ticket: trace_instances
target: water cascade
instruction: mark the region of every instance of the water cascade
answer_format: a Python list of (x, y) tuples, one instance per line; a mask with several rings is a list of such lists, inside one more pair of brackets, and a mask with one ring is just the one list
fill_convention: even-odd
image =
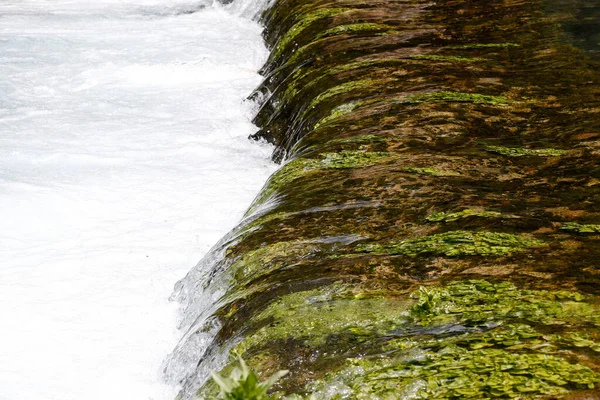
[(284, 162), (249, 208), (244, 220), (178, 285), (174, 297), (182, 304), (185, 335), (169, 360), (166, 371), (183, 385), (182, 398), (215, 397), (218, 389), (208, 378), (211, 369), (227, 375), (240, 354), (263, 378), (279, 370), (291, 370), (272, 390), (280, 394), (332, 399), (595, 397), (600, 379), (600, 276), (598, 268), (600, 257), (600, 76), (598, 47), (580, 32), (598, 33), (597, 2), (525, 0), (490, 1), (472, 0), (433, 2), (426, 0), (276, 0), (263, 12), (264, 36), (272, 54), (262, 70), (264, 81), (251, 96), (261, 105), (255, 120), (260, 130), (255, 136), (275, 143), (274, 160)]

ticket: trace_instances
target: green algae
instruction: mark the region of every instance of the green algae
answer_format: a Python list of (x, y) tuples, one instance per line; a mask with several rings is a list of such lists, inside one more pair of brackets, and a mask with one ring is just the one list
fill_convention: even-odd
[[(309, 71), (305, 71), (301, 69), (297, 69), (293, 74), (290, 79), (290, 83), (286, 86), (282, 96), (282, 100), (287, 103), (291, 101), (301, 90), (299, 87), (302, 80), (304, 78), (311, 72)], [(310, 87), (313, 82), (312, 82), (307, 85), (302, 85), (302, 88)]]
[[(318, 46), (323, 39), (319, 39), (308, 43), (298, 48), (286, 62), (278, 69), (283, 70), (296, 66), (301, 59), (306, 58), (314, 58), (315, 54), (312, 52), (313, 48)], [(379, 64), (401, 63), (401, 60), (370, 60), (364, 61), (355, 62), (334, 67), (327, 71), (323, 72), (322, 78), (337, 73), (365, 67), (372, 66)], [(385, 83), (390, 80), (383, 80), (379, 83)], [(299, 73), (304, 75), (305, 72)]]
[(600, 225), (590, 224), (581, 224), (573, 222), (567, 222), (562, 225), (560, 229), (563, 230), (575, 232), (580, 233), (600, 233)]
[[(285, 69), (296, 67), (298, 63), (303, 57), (312, 59), (315, 56), (311, 54), (310, 50), (319, 42), (311, 42), (307, 44), (300, 47), (292, 53), (292, 55), (282, 66), (278, 67), (278, 70), (287, 70)], [(297, 71), (300, 72), (300, 70)]]
[(318, 169), (318, 160), (299, 158), (291, 161), (286, 164), (271, 176), (258, 196), (254, 201), (246, 213), (248, 215), (255, 211), (257, 207), (274, 194), (282, 187), (292, 182), (296, 179), (305, 174)]
[[(599, 375), (586, 366), (571, 363), (562, 357), (543, 354), (530, 354), (512, 353), (503, 349), (485, 349), (470, 351), (457, 346), (447, 346), (439, 351), (422, 351), (409, 363), (356, 359), (349, 360), (350, 367), (338, 374), (327, 378), (327, 380), (342, 382), (352, 391), (354, 399), (369, 399), (373, 398), (386, 399), (409, 398), (416, 399), (449, 398), (455, 399), (526, 398), (543, 395), (549, 396), (566, 395), (571, 387), (593, 389), (600, 381)], [(327, 391), (327, 385), (315, 388), (317, 392)]]
[[(492, 348), (505, 347), (511, 350), (541, 350), (545, 353), (556, 351), (557, 347), (551, 344), (550, 336), (542, 334), (529, 325), (523, 324), (507, 324), (509, 325), (499, 327), (490, 331), (479, 334), (475, 333), (470, 335), (465, 335), (452, 341), (452, 344), (460, 344), (461, 346), (471, 350), (478, 350), (484, 348)], [(552, 338), (560, 338), (559, 334)]]
[(440, 335), (436, 337), (414, 337), (408, 339), (402, 337), (390, 340), (381, 347), (382, 351), (389, 352), (395, 352), (418, 347), (426, 349), (439, 350), (447, 346), (457, 346), (469, 350), (478, 350), (486, 348), (492, 348), (526, 352), (535, 351), (545, 354), (557, 354), (578, 344), (580, 348), (586, 347), (595, 351), (596, 342), (589, 340), (585, 333), (570, 332), (564, 335), (554, 334), (548, 334), (537, 330), (533, 326), (522, 323), (506, 323), (494, 322), (495, 328), (474, 330), (458, 335), (447, 337)]
[(434, 213), (426, 217), (426, 221), (431, 222), (453, 222), (462, 219), (470, 217), (493, 218), (518, 218), (517, 216), (511, 215), (505, 215), (499, 212), (482, 210), (468, 209), (457, 212), (448, 213), (444, 212), (440, 212)]
[(398, 59), (383, 59), (379, 60), (368, 60), (356, 61), (345, 64), (340, 65), (330, 69), (325, 72), (326, 74), (331, 75), (354, 70), (359, 69), (388, 65), (394, 65), (402, 63), (402, 60)]
[(330, 122), (342, 116), (349, 114), (357, 108), (360, 104), (360, 102), (352, 102), (346, 103), (341, 105), (334, 108), (329, 115), (323, 118), (314, 125), (314, 130), (318, 130), (319, 127), (327, 125)]
[(412, 56), (411, 55), (410, 59), (422, 60), (426, 60), (446, 62), (461, 62), (472, 63), (484, 61), (486, 60), (484, 58), (474, 57), (452, 56), (433, 55), (423, 54)]
[(479, 43), (460, 45), (449, 46), (446, 48), (453, 49), (479, 49), (502, 48), (511, 48), (520, 47), (520, 45), (516, 43), (505, 42), (507, 43)]
[(373, 244), (359, 245), (356, 251), (373, 254), (403, 255), (413, 257), (426, 254), (450, 256), (449, 257), (478, 255), (485, 256), (500, 256), (522, 251), (528, 248), (545, 246), (542, 241), (523, 235), (489, 232), (451, 231), (443, 233), (431, 235), (389, 244)]
[(404, 168), (404, 171), (421, 175), (425, 175), (442, 177), (459, 176), (461, 175), (457, 171), (445, 170), (429, 167), (424, 167), (420, 168), (414, 167)]
[[(600, 353), (600, 343), (590, 338), (588, 334), (580, 332), (569, 332), (562, 334), (551, 334), (539, 332), (530, 325), (522, 324), (509, 324), (482, 334), (465, 335), (451, 342), (454, 344), (459, 344), (464, 347), (473, 350), (478, 350), (484, 348), (493, 348), (504, 347), (512, 351), (535, 351), (547, 354), (558, 354), (566, 349), (578, 352), (582, 350), (590, 350), (596, 353)], [(568, 323), (564, 320), (559, 320), (562, 323)], [(430, 344), (434, 348), (436, 344)]]
[(533, 156), (548, 157), (555, 157), (563, 155), (567, 152), (564, 150), (550, 148), (544, 149), (511, 148), (500, 146), (487, 146), (486, 149), (487, 151), (511, 157)]
[(460, 92), (442, 91), (436, 91), (438, 92), (423, 93), (409, 96), (405, 99), (405, 103), (439, 102), (463, 102), (479, 104), (498, 105), (507, 105), (508, 101), (505, 97), (501, 96), (485, 95), (481, 94)]
[(312, 109), (324, 101), (338, 95), (346, 93), (351, 91), (365, 89), (371, 87), (376, 87), (380, 85), (384, 84), (390, 81), (390, 79), (365, 79), (361, 80), (347, 82), (329, 89), (320, 94), (309, 103), (308, 110)]
[(589, 335), (576, 332), (571, 332), (564, 336), (557, 335), (545, 336), (548, 338), (561, 342), (562, 345), (581, 349), (583, 348), (587, 348), (597, 353), (600, 353), (600, 343), (591, 339), (590, 339)]
[(272, 221), (285, 219), (294, 214), (292, 213), (279, 212), (275, 213), (269, 213), (258, 218), (257, 218), (246, 225), (244, 227), (245, 230), (250, 230), (260, 226), (262, 226)]
[[(288, 104), (301, 90), (305, 90), (319, 86), (330, 77), (340, 73), (362, 68), (373, 67), (380, 65), (397, 64), (401, 62), (401, 60), (370, 60), (364, 61), (354, 62), (335, 67), (321, 72), (317, 78), (307, 83), (304, 83), (305, 78), (311, 73), (311, 69), (307, 71), (300, 69), (294, 72), (290, 80), (290, 84), (286, 86), (282, 99)], [(296, 52), (293, 57), (300, 56), (306, 46), (305, 46)], [(319, 123), (324, 124), (321, 120)], [(346, 89), (342, 88), (343, 92)], [(376, 84), (378, 81), (374, 81)], [(299, 88), (300, 85), (302, 89)], [(357, 106), (359, 105), (357, 101)]]
[(375, 23), (354, 23), (356, 24), (339, 25), (333, 28), (327, 30), (321, 34), (317, 35), (316, 40), (326, 37), (344, 34), (355, 33), (367, 32), (371, 33), (376, 32), (395, 32), (393, 27), (385, 24)]
[[(320, 84), (324, 80), (331, 76), (341, 73), (364, 68), (388, 65), (394, 65), (402, 62), (402, 60), (396, 59), (391, 60), (387, 59), (383, 60), (370, 60), (353, 62), (334, 67), (321, 72), (318, 77), (307, 84), (302, 88), (311, 88)], [(293, 75), (288, 86), (285, 91), (283, 97), (287, 102), (299, 92), (298, 85), (309, 75), (311, 71), (297, 70)], [(298, 51), (301, 52), (302, 48)]]
[(375, 165), (379, 163), (391, 160), (395, 157), (392, 153), (382, 152), (376, 152), (356, 151), (344, 150), (337, 153), (325, 153), (321, 165), (327, 169), (345, 169), (366, 167)]
[(327, 142), (327, 144), (332, 144), (336, 143), (343, 144), (357, 143), (357, 144), (380, 143), (384, 143), (390, 141), (390, 139), (375, 135), (361, 135), (347, 138), (339, 139), (335, 139)]
[(256, 320), (269, 320), (273, 322), (254, 333), (234, 348), (234, 352), (242, 353), (253, 347), (278, 339), (283, 339), (293, 337), (313, 346), (324, 344), (328, 335), (333, 333), (346, 332), (357, 334), (364, 332), (384, 332), (403, 322), (407, 321), (410, 302), (406, 300), (359, 294), (352, 292), (350, 287), (341, 283), (337, 283), (332, 285), (312, 290), (293, 293), (283, 297), (256, 316)]
[[(253, 349), (253, 355), (259, 349), (281, 340), (298, 339), (306, 346), (335, 354), (336, 342), (331, 340), (340, 335), (350, 335), (353, 347), (360, 346), (369, 357), (350, 357), (342, 364), (308, 385), (302, 392), (312, 392), (317, 399), (330, 399), (335, 387), (358, 399), (385, 398), (393, 399), (411, 393), (412, 398), (477, 398), (546, 395), (562, 395), (573, 389), (595, 388), (600, 381), (600, 374), (571, 360), (583, 351), (600, 352), (600, 344), (584, 332), (591, 325), (600, 326), (600, 311), (597, 302), (576, 292), (520, 289), (510, 282), (493, 283), (483, 280), (454, 281), (444, 286), (422, 287), (407, 298), (363, 292), (352, 285), (340, 283), (283, 296), (256, 316), (257, 321), (269, 321), (233, 348), (233, 353), (240, 354)], [(544, 326), (553, 326), (568, 331), (549, 334)]]
[[(274, 321), (249, 337), (239, 348), (248, 348), (261, 345), (267, 341), (284, 338), (302, 338), (313, 344), (322, 343), (327, 335), (346, 332), (361, 336), (389, 335), (392, 331), (413, 326), (427, 327), (452, 324), (468, 326), (484, 326), (490, 322), (505, 320), (559, 326), (571, 326), (583, 323), (600, 324), (597, 305), (587, 302), (585, 297), (576, 292), (535, 290), (523, 290), (508, 282), (492, 283), (482, 280), (454, 281), (445, 286), (421, 287), (407, 299), (399, 297), (386, 297), (380, 294), (358, 291), (350, 285), (341, 283), (286, 295), (270, 305), (257, 316), (257, 320)], [(566, 336), (540, 334), (529, 326), (520, 324), (506, 329), (494, 330), (491, 335), (483, 336), (471, 333), (461, 338), (467, 348), (475, 349), (500, 345), (510, 347), (522, 344), (523, 339), (542, 339), (597, 350), (598, 343), (580, 334), (570, 334)], [(533, 346), (542, 342), (528, 342)], [(384, 351), (392, 348), (387, 343)], [(419, 330), (413, 334), (419, 336)], [(422, 339), (427, 343), (428, 337)]]
[(284, 261), (276, 262), (277, 259), (281, 259), (302, 256), (312, 251), (316, 251), (318, 247), (313, 245), (308, 241), (294, 241), (292, 242), (280, 242), (259, 248), (245, 253), (242, 258), (232, 264), (230, 268), (232, 272), (232, 276), (238, 283), (243, 282), (252, 276), (258, 273), (264, 274), (284, 266)]
[(320, 170), (330, 170), (359, 168), (371, 166), (394, 159), (396, 157), (391, 153), (343, 150), (337, 153), (325, 153), (321, 154), (322, 160), (302, 158), (298, 158), (291, 161), (286, 164), (271, 176), (260, 193), (246, 213), (248, 215), (255, 211), (257, 207), (274, 194), (278, 192), (284, 187), (288, 185), (298, 178), (304, 176), (309, 173)]
[(520, 290), (510, 282), (492, 283), (480, 280), (453, 282), (444, 287), (422, 288), (413, 294), (419, 299), (410, 312), (415, 324), (433, 327), (471, 327), (469, 331), (451, 336), (443, 330), (429, 330), (433, 335), (405, 329), (401, 335), (386, 342), (380, 350), (385, 357), (371, 357), (349, 358), (344, 367), (327, 375), (321, 380), (311, 385), (310, 390), (318, 394), (328, 392), (332, 387), (342, 388), (356, 399), (380, 398), (384, 399), (407, 398), (423, 399), (436, 398), (525, 398), (542, 395), (564, 395), (572, 389), (595, 389), (600, 382), (600, 374), (585, 366), (569, 360), (583, 347), (598, 352), (598, 343), (588, 338), (585, 333), (573, 331), (562, 334), (548, 334), (539, 328), (543, 325), (569, 327), (588, 322), (600, 323), (597, 305), (585, 302), (585, 298), (577, 292)]
[(454, 281), (445, 286), (422, 287), (412, 295), (418, 299), (418, 303), (411, 308), (411, 314), (419, 324), (431, 325), (458, 322), (475, 325), (497, 320), (510, 319), (553, 325), (600, 324), (600, 317), (597, 305), (586, 302), (586, 298), (578, 292), (535, 290), (524, 290), (517, 288), (512, 282), (502, 282), (494, 284), (483, 280)]
[(331, 8), (327, 9), (320, 9), (299, 17), (301, 19), (293, 25), (279, 41), (278, 43), (271, 53), (271, 58), (278, 58), (289, 45), (295, 39), (307, 28), (313, 23), (321, 19), (331, 17), (350, 10), (349, 8)]

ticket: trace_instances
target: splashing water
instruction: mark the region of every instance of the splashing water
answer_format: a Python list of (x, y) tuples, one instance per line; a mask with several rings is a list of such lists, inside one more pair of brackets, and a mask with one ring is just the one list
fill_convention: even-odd
[(269, 160), (272, 147), (245, 139), (256, 130), (249, 122), (254, 105), (241, 101), (261, 80), (256, 71), (268, 56), (260, 36), (261, 28), (251, 19), (265, 4), (244, 0), (224, 6), (212, 2), (173, 0), (79, 0), (73, 1), (11, 0), (0, 3), (0, 216), (4, 226), (0, 235), (0, 398), (63, 400), (80, 399), (172, 399), (178, 389), (162, 383), (159, 368), (164, 357), (176, 346), (176, 304), (166, 301), (174, 284), (238, 220), (274, 167)]

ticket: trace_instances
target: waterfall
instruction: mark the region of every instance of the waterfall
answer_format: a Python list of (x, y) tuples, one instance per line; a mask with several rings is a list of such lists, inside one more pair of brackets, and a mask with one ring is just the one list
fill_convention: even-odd
[(183, 338), (165, 364), (166, 375), (182, 384), (181, 399), (216, 398), (220, 389), (208, 377), (210, 371), (235, 375), (238, 354), (263, 379), (282, 370), (290, 371), (271, 388), (276, 398), (356, 399), (505, 398), (596, 396), (600, 382), (598, 363), (600, 315), (597, 261), (599, 257), (598, 120), (597, 8), (594, 1), (533, 0), (496, 2), (473, 0), (441, 2), (414, 1), (276, 0), (261, 14), (265, 40), (272, 54), (260, 71), (266, 77), (250, 97), (260, 102), (254, 121), (260, 129), (253, 136), (275, 143), (274, 159), (285, 164), (271, 176), (246, 213), (246, 218), (214, 247), (210, 254), (177, 285), (173, 298), (181, 302)]

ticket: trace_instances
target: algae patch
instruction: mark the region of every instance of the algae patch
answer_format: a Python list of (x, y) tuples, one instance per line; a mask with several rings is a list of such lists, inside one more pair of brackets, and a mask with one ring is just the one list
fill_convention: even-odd
[(464, 324), (476, 325), (485, 323), (489, 321), (500, 320), (509, 318), (549, 325), (570, 325), (580, 323), (600, 323), (600, 315), (596, 315), (597, 306), (585, 302), (586, 298), (578, 292), (534, 290), (520, 290), (511, 282), (502, 282), (494, 284), (483, 280), (453, 281), (446, 286), (422, 287), (412, 295), (418, 299), (418, 303), (411, 308), (411, 314), (422, 324), (441, 324), (459, 321)]
[(258, 196), (254, 201), (246, 213), (248, 215), (255, 211), (257, 207), (279, 190), (282, 187), (292, 182), (299, 177), (314, 170), (318, 169), (318, 160), (301, 158), (299, 158), (289, 162), (277, 171), (271, 176)]
[(365, 167), (392, 160), (395, 156), (391, 153), (379, 152), (355, 151), (346, 150), (336, 153), (321, 153), (322, 160), (315, 159), (301, 158), (295, 159), (289, 162), (271, 176), (264, 187), (245, 215), (251, 214), (260, 204), (287, 185), (302, 176), (320, 170), (328, 169), (332, 170), (339, 169), (348, 169)]
[(331, 17), (352, 9), (344, 8), (331, 8), (329, 9), (320, 9), (300, 17), (301, 19), (292, 26), (280, 40), (272, 52), (271, 58), (275, 59), (279, 57), (283, 52), (292, 42), (295, 39), (309, 26), (314, 22), (320, 19)]
[(485, 61), (485, 59), (477, 57), (450, 56), (420, 54), (420, 55), (411, 56), (410, 59), (423, 60), (427, 60), (445, 62), (462, 62), (471, 63)]
[(357, 108), (361, 104), (358, 102), (352, 102), (350, 103), (343, 104), (334, 108), (329, 115), (323, 118), (315, 124), (314, 129), (316, 130), (320, 127), (325, 125), (334, 120), (342, 116), (346, 115), (350, 113)]
[(392, 27), (388, 25), (377, 23), (355, 23), (357, 24), (340, 25), (326, 31), (320, 34), (316, 38), (317, 40), (326, 37), (337, 35), (353, 33), (369, 32), (370, 33), (390, 32), (394, 32)]
[(444, 255), (449, 257), (478, 255), (483, 256), (500, 256), (522, 251), (529, 248), (544, 246), (544, 242), (524, 235), (518, 235), (506, 233), (459, 231), (453, 231), (426, 236), (385, 245), (381, 244), (369, 244), (357, 246), (357, 251), (371, 254), (384, 255), (403, 255), (413, 257), (426, 254), (437, 255)]
[(508, 101), (505, 97), (461, 92), (441, 91), (436, 92), (424, 93), (409, 96), (405, 99), (404, 103), (418, 103), (434, 101), (435, 102), (462, 102), (479, 104), (498, 105), (507, 105)]
[(341, 144), (354, 143), (360, 144), (375, 143), (381, 143), (388, 142), (390, 139), (375, 135), (358, 135), (360, 136), (355, 136), (347, 138), (339, 139), (335, 139), (326, 143), (330, 144), (337, 143)]
[(355, 90), (366, 89), (370, 87), (377, 87), (391, 81), (389, 79), (362, 79), (364, 80), (353, 81), (347, 82), (329, 89), (320, 94), (309, 103), (308, 109), (312, 109), (320, 103), (335, 96), (349, 92)]
[[(449, 345), (438, 351), (427, 350), (417, 353), (407, 354), (415, 358), (404, 364), (394, 359), (388, 362), (376, 360), (353, 359), (349, 360), (350, 366), (339, 374), (327, 378), (328, 381), (342, 382), (352, 390), (355, 399), (369, 399), (375, 397), (389, 399), (408, 397), (414, 399), (446, 398), (459, 399), (516, 398), (528, 398), (532, 396), (547, 395), (554, 396), (567, 394), (570, 387), (582, 388), (595, 388), (599, 380), (598, 374), (589, 368), (581, 365), (569, 363), (566, 359), (557, 356), (541, 354), (516, 354), (504, 349), (485, 349), (472, 351), (456, 346)], [(316, 388), (316, 392), (327, 391), (327, 384)]]
[[(595, 300), (575, 292), (520, 289), (510, 282), (493, 283), (483, 280), (454, 281), (444, 286), (421, 287), (409, 297), (391, 293), (363, 293), (351, 284), (336, 283), (332, 285), (286, 295), (260, 313), (256, 320), (268, 322), (235, 347), (234, 354), (252, 350), (251, 354), (269, 357), (270, 346), (279, 347), (283, 341), (292, 339), (317, 352), (324, 351), (328, 357), (342, 357), (345, 361), (306, 386), (300, 393), (312, 393), (318, 399), (334, 399), (341, 387), (355, 399), (398, 398), (409, 394), (416, 399), (441, 398), (461, 399), (498, 397), (509, 398), (545, 395), (562, 395), (573, 389), (594, 389), (600, 381), (600, 374), (574, 360), (582, 354), (597, 354), (600, 350), (600, 344), (585, 332), (592, 326), (600, 326), (599, 308)], [(350, 358), (342, 356), (349, 351)]]
[(520, 47), (520, 45), (516, 43), (507, 42), (505, 43), (477, 43), (461, 45), (448, 46), (447, 48), (452, 49), (481, 49), (504, 48), (513, 48)]
[(241, 352), (274, 340), (290, 338), (302, 339), (306, 343), (314, 346), (324, 344), (329, 334), (346, 332), (355, 334), (379, 332), (382, 334), (396, 326), (407, 321), (410, 302), (406, 300), (390, 298), (379, 296), (359, 296), (351, 292), (349, 287), (337, 282), (336, 284), (308, 291), (294, 293), (284, 296), (257, 316), (257, 320), (269, 320), (274, 321), (253, 334), (235, 348), (235, 352)]
[(443, 177), (460, 176), (460, 173), (450, 170), (439, 169), (431, 167), (421, 167), (423, 168), (415, 167), (411, 167), (403, 169), (407, 172), (422, 175), (427, 175), (432, 176)]
[(345, 150), (337, 153), (326, 153), (321, 163), (322, 167), (328, 169), (345, 169), (365, 167), (374, 165), (386, 161), (388, 161), (394, 158), (393, 154), (385, 152), (370, 152)]
[(262, 247), (248, 252), (240, 259), (234, 262), (230, 268), (232, 275), (237, 282), (243, 282), (258, 273), (265, 274), (282, 266), (283, 265), (275, 260), (281, 258), (289, 261), (289, 257), (298, 257), (317, 250), (317, 246), (311, 245), (311, 241), (294, 241), (292, 242), (280, 242), (267, 246)]
[(385, 357), (356, 357), (348, 359), (345, 366), (312, 385), (310, 389), (316, 393), (327, 393), (330, 388), (343, 387), (357, 399), (408, 397), (418, 399), (443, 398), (465, 399), (498, 397), (503, 398), (526, 398), (544, 395), (563, 395), (574, 389), (595, 389), (600, 381), (600, 374), (586, 366), (569, 360), (582, 348), (599, 351), (599, 344), (582, 333), (573, 331), (562, 334), (546, 334), (540, 325), (567, 326), (572, 327), (585, 322), (598, 324), (597, 305), (585, 302), (585, 298), (577, 292), (520, 290), (510, 282), (493, 283), (478, 280), (452, 282), (446, 286), (423, 288), (413, 294), (419, 299), (410, 312), (414, 324), (430, 327), (425, 331), (406, 328), (390, 332), (380, 350)]
[(600, 233), (600, 225), (592, 224), (581, 224), (573, 222), (567, 222), (562, 225), (560, 229), (563, 230), (575, 232), (580, 233)]
[(426, 217), (426, 221), (431, 222), (453, 222), (462, 219), (470, 217), (491, 218), (491, 219), (500, 218), (518, 218), (518, 216), (510, 215), (505, 215), (499, 212), (493, 211), (480, 210), (470, 209), (467, 209), (457, 212), (448, 213), (444, 212), (440, 212), (434, 213)]
[(486, 149), (487, 151), (511, 157), (533, 156), (548, 157), (555, 157), (563, 155), (567, 152), (564, 150), (550, 148), (546, 149), (538, 149), (516, 148), (512, 148), (500, 146), (487, 146)]

